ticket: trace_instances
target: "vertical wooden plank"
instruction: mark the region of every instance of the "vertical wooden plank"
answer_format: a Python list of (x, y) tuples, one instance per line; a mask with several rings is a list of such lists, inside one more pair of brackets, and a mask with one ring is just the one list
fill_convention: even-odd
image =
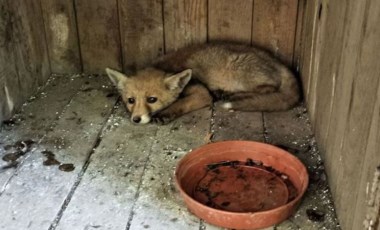
[(0, 122), (5, 119), (9, 119), (13, 110), (15, 106), (19, 106), (22, 102), (21, 94), (19, 86), (17, 69), (15, 65), (16, 61), (14, 58), (14, 49), (13, 28), (14, 12), (9, 6), (6, 1), (1, 1), (0, 4), (0, 99)]
[[(321, 6), (315, 11), (314, 24), (318, 26), (317, 36), (311, 38), (311, 57), (304, 56), (303, 71), (310, 75), (306, 82), (307, 98), (317, 139), (325, 158), (326, 165), (338, 215), (343, 229), (360, 229), (363, 213), (363, 198), (366, 185), (363, 181), (368, 181), (367, 170), (363, 174), (361, 169), (367, 168), (368, 163), (364, 161), (363, 153), (374, 147), (373, 140), (376, 132), (371, 129), (372, 125), (377, 123), (373, 121), (376, 114), (373, 109), (377, 102), (375, 96), (378, 89), (379, 80), (376, 75), (380, 70), (376, 63), (379, 55), (370, 51), (380, 49), (378, 40), (379, 30), (373, 22), (378, 21), (379, 6), (372, 1), (361, 2), (353, 1), (347, 1), (342, 4), (323, 0)], [(376, 158), (372, 155), (367, 160), (372, 161)]]
[(29, 11), (29, 15), (35, 19), (32, 26), (33, 38), (33, 44), (32, 46), (36, 47), (36, 57), (34, 57), (35, 73), (38, 77), (38, 85), (41, 86), (45, 84), (51, 75), (51, 69), (46, 37), (45, 33), (44, 22), (42, 14), (41, 1), (31, 1), (30, 4), (31, 11)]
[(12, 52), (14, 56), (14, 61), (15, 61), (17, 76), (18, 74), (19, 90), (20, 94), (16, 96), (20, 97), (21, 101), (25, 101), (30, 94), (38, 87), (37, 78), (33, 75), (32, 70), (33, 65), (32, 62), (34, 54), (34, 48), (36, 47), (31, 46), (31, 36), (32, 30), (28, 16), (28, 10), (26, 5), (20, 0), (16, 0), (8, 3), (13, 14), (12, 31), (12, 38), (13, 42), (12, 47)]
[(293, 56), (292, 65), (294, 69), (298, 72), (300, 71), (301, 54), (302, 50), (302, 42), (304, 42), (302, 38), (303, 30), (305, 29), (303, 26), (304, 22), (306, 18), (305, 16), (306, 6), (306, 0), (298, 0), (297, 18), (296, 25), (296, 29), (294, 41), (294, 45)]
[[(37, 86), (40, 86), (44, 84), (50, 76), (50, 65), (48, 56), (46, 40), (43, 21), (42, 13), (41, 9), (41, 5), (39, 1), (30, 1), (26, 2), (22, 1), (18, 1), (19, 6), (13, 9), (19, 13), (19, 15), (23, 30), (18, 31), (19, 38), (27, 34), (27, 39), (20, 43), (20, 48), (28, 53), (28, 61), (25, 65), (24, 68), (28, 70), (32, 78), (36, 79)], [(28, 97), (34, 93), (38, 88), (33, 88)]]
[(318, 13), (318, 8), (320, 0), (316, 1), (306, 1), (305, 12), (304, 17), (302, 39), (301, 55), (300, 68), (300, 72), (301, 78), (303, 85), (304, 96), (307, 102), (309, 102), (309, 91), (312, 78), (311, 75), (314, 61), (315, 43), (316, 38), (318, 33), (318, 25), (317, 21)]
[(41, 2), (47, 41), (52, 73), (74, 73), (81, 72), (81, 64), (79, 48), (79, 44), (75, 14), (73, 0), (41, 0)]
[(276, 55), (289, 64), (291, 64), (293, 59), (294, 43), (296, 31), (298, 4), (298, 0), (254, 0), (253, 13), (252, 38), (253, 43), (257, 44), (270, 50)]
[[(346, 167), (350, 165), (356, 168), (360, 165), (356, 164), (352, 165), (348, 162), (345, 167), (346, 160), (351, 161), (346, 157), (358, 160), (355, 156), (360, 153), (363, 143), (359, 143), (360, 138), (351, 143), (358, 152), (349, 152), (350, 156), (343, 152), (344, 145), (349, 144), (345, 140), (346, 130), (350, 129), (348, 125), (351, 103), (353, 99), (353, 83), (357, 74), (356, 70), (360, 48), (360, 37), (365, 13), (364, 6), (365, 2), (350, 2), (347, 6), (347, 17), (345, 17), (345, 25), (342, 43), (343, 48), (339, 65), (338, 74), (336, 78), (333, 103), (328, 133), (326, 140), (326, 160), (328, 168), (329, 180), (334, 199), (338, 215), (343, 227), (349, 227), (350, 225), (343, 221), (347, 213), (353, 211), (345, 209), (349, 207), (344, 203), (354, 203), (355, 199), (351, 197), (351, 202), (343, 201), (339, 198), (342, 196), (343, 189), (341, 180)], [(357, 186), (347, 189), (352, 194), (356, 194)], [(353, 184), (358, 183), (358, 181), (351, 180)], [(365, 133), (360, 134), (365, 136)], [(330, 13), (337, 13), (332, 11)]]
[(208, 15), (208, 36), (209, 40), (227, 40), (232, 41), (243, 42), (248, 44), (252, 43), (251, 42), (252, 14), (253, 0), (236, 0), (232, 1), (228, 0), (209, 0)]
[[(379, 42), (380, 30), (377, 25), (380, 19), (380, 4), (376, 1), (368, 0), (370, 1), (360, 3), (353, 1), (353, 6), (355, 10), (353, 15), (357, 13), (361, 17), (358, 20), (360, 23), (358, 34), (352, 34), (353, 39), (357, 41), (358, 53), (355, 59), (354, 70), (350, 73), (353, 75), (352, 90), (349, 96), (350, 100), (348, 106), (348, 117), (344, 133), (343, 148), (341, 148), (342, 162), (342, 167), (336, 178), (337, 182), (337, 188), (340, 193), (336, 200), (337, 205), (340, 209), (341, 221), (343, 227), (349, 228), (353, 225), (354, 215), (356, 213), (351, 210), (356, 210), (356, 200), (358, 196), (359, 189), (358, 185), (352, 188), (353, 184), (360, 184), (363, 161), (366, 150), (372, 118), (376, 101), (376, 97), (379, 83), (378, 73), (380, 72), (380, 67), (378, 63), (380, 55), (372, 50), (380, 50), (380, 40)], [(347, 56), (344, 58), (353, 58)]]
[[(2, 100), (0, 100), (0, 125), (1, 123), (2, 125), (2, 121), (7, 119), (9, 116), (10, 118), (8, 106), (6, 102), (6, 97), (4, 89), (3, 91), (4, 86), (3, 83), (4, 79), (2, 78), (0, 78), (0, 98), (1, 96)], [(0, 126), (1, 128), (1, 125)]]
[(36, 1), (25, 2), (20, 0), (2, 2), (1, 6), (0, 45), (1, 55), (0, 59), (1, 64), (0, 71), (2, 82), (1, 90), (5, 96), (6, 104), (5, 109), (7, 118), (15, 108), (19, 108), (22, 103), (38, 89), (38, 87), (44, 84), (50, 75), (50, 70), (47, 52), (47, 48), (44, 34), (44, 30), (40, 2)]
[(316, 31), (313, 39), (312, 48), (312, 53), (313, 57), (311, 61), (310, 72), (310, 79), (307, 92), (308, 98), (308, 109), (310, 117), (311, 122), (315, 125), (316, 112), (317, 92), (317, 87), (319, 79), (318, 77), (321, 58), (321, 53), (323, 45), (324, 40), (323, 40), (326, 33), (327, 14), (322, 14), (322, 9), (327, 9), (328, 0), (319, 0), (316, 5), (314, 14)]
[(137, 1), (133, 0), (119, 0), (119, 5), (121, 32), (123, 56), (123, 65), (124, 69), (131, 69), (140, 68), (150, 63), (159, 56), (164, 53), (162, 6), (162, 0), (141, 0)]
[(77, 16), (78, 29), (83, 66), (83, 71), (87, 73), (104, 73), (104, 68), (108, 67), (117, 69), (121, 69), (121, 56), (120, 39), (118, 15), (117, 0), (111, 0), (107, 1), (101, 0), (76, 0), (75, 4)]
[(3, 54), (5, 54), (8, 59), (7, 53), (2, 53), (3, 49), (0, 48), (0, 99), (1, 97), (0, 104), (0, 126), (1, 128), (2, 121), (11, 118), (11, 116), (14, 111), (14, 109), (20, 106), (22, 102), (20, 95), (21, 95), (18, 81), (18, 77), (15, 69), (14, 63), (10, 63), (4, 60)]
[(206, 42), (207, 38), (207, 0), (165, 0), (164, 3), (164, 17), (165, 39), (165, 52), (169, 52), (174, 51), (187, 45), (197, 43), (202, 43)]
[(370, 191), (374, 178), (374, 172), (376, 168), (380, 166), (380, 153), (379, 155), (380, 147), (380, 81), (379, 83), (377, 95), (377, 99), (374, 110), (370, 127), (368, 141), (366, 149), (366, 153), (361, 171), (361, 177), (359, 187), (358, 198), (357, 198), (353, 224), (353, 229), (363, 229), (363, 221), (368, 213), (368, 203), (370, 196), (374, 191)]
[[(321, 47), (321, 53), (318, 70), (319, 74), (312, 77), (318, 79), (318, 85), (316, 86), (315, 121), (315, 128), (314, 130), (317, 137), (320, 148), (325, 155), (324, 158), (331, 159), (335, 153), (326, 152), (326, 144), (328, 136), (328, 131), (330, 124), (332, 111), (334, 104), (336, 81), (340, 74), (338, 70), (343, 47), (341, 42), (343, 38), (346, 9), (346, 4), (341, 5), (341, 2), (331, 2), (328, 4), (322, 4), (319, 15), (326, 15), (326, 20), (328, 23), (326, 24), (325, 33)], [(334, 166), (334, 162), (330, 161), (326, 161), (326, 167), (330, 172)], [(331, 55), (332, 53), (336, 55)]]
[(21, 0), (9, 1), (10, 7), (14, 13), (13, 32), (14, 51), (16, 56), (15, 60), (16, 60), (17, 69), (19, 73), (19, 80), (24, 100), (36, 91), (37, 87), (45, 83), (50, 74), (46, 43), (40, 5), (40, 1), (31, 1), (25, 2)]

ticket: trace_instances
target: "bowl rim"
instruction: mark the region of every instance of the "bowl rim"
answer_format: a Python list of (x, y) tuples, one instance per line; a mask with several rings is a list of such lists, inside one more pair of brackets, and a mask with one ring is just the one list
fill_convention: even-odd
[[(276, 146), (267, 143), (255, 141), (239, 140), (229, 140), (225, 141), (218, 141), (209, 143), (198, 147), (190, 151), (183, 157), (181, 159), (177, 164), (174, 173), (176, 187), (180, 190), (180, 194), (182, 194), (187, 199), (206, 209), (206, 210), (218, 213), (239, 216), (251, 216), (268, 214), (277, 211), (281, 211), (282, 209), (286, 209), (291, 207), (297, 204), (301, 199), (305, 193), (309, 184), (309, 177), (308, 172), (306, 167), (297, 157), (285, 150)], [(251, 212), (235, 212), (222, 210), (213, 208), (203, 204), (196, 200), (184, 191), (178, 177), (178, 172), (179, 168), (178, 166), (182, 164), (184, 160), (189, 157), (190, 154), (198, 152), (206, 146), (233, 143), (231, 142), (238, 143), (242, 143), (255, 144), (264, 146), (274, 148), (278, 151), (285, 153), (296, 161), (300, 163), (302, 170), (306, 172), (306, 177), (300, 192), (293, 200), (283, 205), (273, 209), (263, 211)]]

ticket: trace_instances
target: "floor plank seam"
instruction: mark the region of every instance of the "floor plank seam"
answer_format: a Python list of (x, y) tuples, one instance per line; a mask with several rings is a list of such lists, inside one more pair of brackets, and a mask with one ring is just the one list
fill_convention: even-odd
[(262, 114), (262, 118), (263, 130), (263, 139), (264, 143), (269, 143), (269, 137), (266, 123), (265, 114), (264, 112), (260, 113)]
[[(139, 183), (135, 194), (133, 203), (131, 209), (130, 214), (128, 218), (127, 224), (125, 229), (127, 230), (131, 230), (130, 229), (135, 212), (136, 204), (140, 195), (140, 189), (142, 185), (143, 181), (143, 178), (145, 174), (147, 166), (150, 161), (150, 159), (152, 152), (154, 144), (153, 142), (151, 146), (150, 145), (149, 153), (145, 162), (144, 161), (143, 171), (141, 175)], [(157, 128), (154, 136), (157, 136), (158, 130)]]
[[(59, 118), (60, 117), (65, 113), (68, 107), (72, 102), (74, 97), (79, 93), (84, 83), (82, 83), (77, 92), (72, 94), (66, 105), (62, 107), (62, 109), (59, 113), (58, 111), (54, 120), (49, 127), (49, 129), (45, 130), (45, 132), (41, 138), (37, 141), (36, 140), (36, 145), (39, 145), (44, 139), (51, 130), (53, 128), (57, 125)], [(0, 196), (2, 196), (6, 189), (6, 188), (12, 180), (17, 174), (20, 169), (23, 165), (26, 160), (35, 152), (36, 148), (33, 148), (24, 158), (17, 166), (14, 172), (8, 179), (4, 184), (0, 191)], [(44, 89), (39, 90), (36, 94), (37, 96), (38, 92), (41, 92), (55, 79), (53, 75), (48, 79), (53, 79), (48, 81), (42, 88)], [(20, 112), (21, 114), (22, 110), (22, 108)]]
[(215, 103), (213, 103), (211, 107), (211, 112), (210, 127), (209, 131), (210, 137), (210, 141), (213, 142), (214, 142), (215, 126), (215, 120), (216, 114)]
[(113, 106), (111, 111), (107, 118), (108, 119), (105, 119), (94, 143), (93, 146), (89, 152), (82, 168), (77, 177), (77, 178), (69, 192), (60, 209), (52, 223), (49, 228), (49, 230), (55, 230), (59, 223), (67, 207), (70, 202), (86, 171), (90, 163), (91, 156), (93, 155), (99, 145), (101, 141), (101, 138), (107, 127), (108, 122), (113, 114), (114, 114), (119, 103), (119, 99), (116, 99), (114, 106)]
[(204, 221), (205, 220), (201, 219), (200, 220), (199, 230), (205, 230), (206, 228), (206, 224), (205, 226)]

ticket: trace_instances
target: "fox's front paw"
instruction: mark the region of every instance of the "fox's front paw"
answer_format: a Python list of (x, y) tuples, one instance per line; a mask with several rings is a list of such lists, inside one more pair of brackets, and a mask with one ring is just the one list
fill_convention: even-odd
[(162, 113), (160, 113), (158, 114), (153, 117), (152, 116), (152, 121), (156, 123), (161, 125), (165, 125), (169, 123), (174, 120), (176, 116), (172, 114)]

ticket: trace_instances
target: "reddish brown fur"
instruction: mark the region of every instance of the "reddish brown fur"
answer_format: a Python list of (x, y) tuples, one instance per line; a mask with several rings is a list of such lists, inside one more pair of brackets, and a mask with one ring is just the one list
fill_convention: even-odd
[[(258, 48), (239, 45), (223, 44), (208, 44), (188, 47), (161, 58), (153, 65), (155, 69), (151, 68), (137, 72), (136, 76), (127, 78), (120, 87), (125, 102), (130, 97), (139, 98), (135, 105), (128, 105), (128, 109), (132, 112), (132, 116), (138, 116), (149, 113), (165, 123), (183, 114), (210, 105), (212, 101), (209, 91), (220, 91), (229, 96), (229, 102), (224, 104), (225, 108), (232, 109), (254, 111), (276, 111), (289, 109), (299, 101), (299, 89), (296, 79), (289, 69), (268, 53)], [(171, 73), (178, 73), (188, 69), (192, 69), (192, 79), (200, 82), (201, 84), (185, 86), (188, 80), (174, 91), (168, 89), (165, 79), (170, 78)], [(160, 99), (156, 104), (147, 104), (145, 99), (153, 95)], [(184, 97), (177, 99), (182, 91)]]

